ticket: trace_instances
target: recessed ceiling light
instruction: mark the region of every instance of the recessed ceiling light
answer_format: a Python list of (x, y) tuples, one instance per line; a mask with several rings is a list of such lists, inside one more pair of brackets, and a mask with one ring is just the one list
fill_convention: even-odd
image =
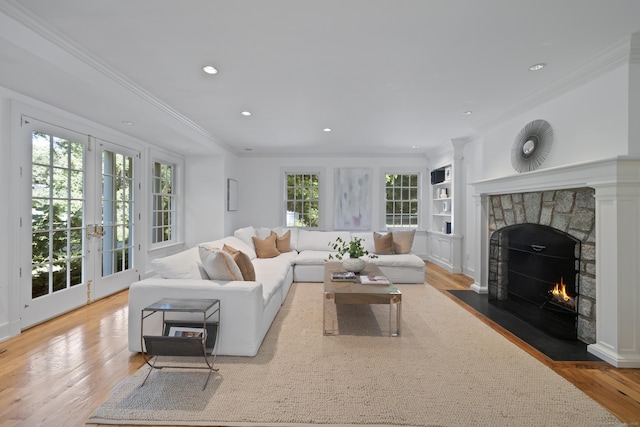
[(202, 68), (205, 73), (213, 75), (218, 73), (218, 71), (216, 67), (209, 65), (207, 65)]
[(330, 132), (333, 130), (330, 128), (324, 128), (323, 131), (326, 132)]
[(472, 113), (472, 111), (464, 111), (462, 114), (462, 115), (467, 116), (471, 115)]
[(123, 122), (122, 120), (122, 124), (126, 125), (127, 126), (132, 126), (134, 123), (132, 121), (128, 121), (124, 120)]
[(547, 65), (544, 63), (536, 63), (538, 64), (531, 65), (529, 68), (530, 71), (538, 71), (544, 68)]
[(246, 116), (251, 116), (252, 113), (248, 111), (243, 111), (242, 110), (241, 115)]
[(417, 149), (421, 147), (418, 145), (412, 145), (411, 148), (413, 149)]

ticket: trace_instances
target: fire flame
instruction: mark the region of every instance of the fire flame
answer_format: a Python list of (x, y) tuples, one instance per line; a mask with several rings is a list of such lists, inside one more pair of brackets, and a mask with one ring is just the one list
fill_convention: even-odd
[(566, 289), (566, 284), (564, 284), (562, 276), (560, 282), (561, 283), (556, 283), (554, 288), (550, 291), (556, 301), (567, 303), (569, 305), (573, 306), (575, 300), (571, 296), (567, 294)]

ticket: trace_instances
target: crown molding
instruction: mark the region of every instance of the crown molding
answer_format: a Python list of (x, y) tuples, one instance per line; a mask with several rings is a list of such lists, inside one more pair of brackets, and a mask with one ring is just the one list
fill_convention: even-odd
[(633, 35), (626, 37), (606, 50), (599, 53), (586, 63), (556, 82), (511, 105), (496, 115), (475, 125), (475, 129), (483, 133), (487, 130), (530, 110), (581, 86), (593, 80), (629, 63), (633, 58), (640, 64), (640, 32)]
[(236, 151), (221, 142), (212, 134), (153, 95), (136, 84), (89, 53), (65, 36), (51, 29), (46, 22), (15, 0), (0, 1), (0, 11), (26, 28), (85, 64), (90, 68), (101, 74), (160, 111), (175, 120), (200, 136), (226, 150), (233, 152)]

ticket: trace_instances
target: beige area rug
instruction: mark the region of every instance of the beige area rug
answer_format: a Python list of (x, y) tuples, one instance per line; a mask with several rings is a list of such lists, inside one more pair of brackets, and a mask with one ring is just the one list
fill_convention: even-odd
[(149, 368), (145, 366), (118, 386), (110, 397), (90, 418), (89, 423), (118, 424), (164, 424), (218, 426), (366, 425), (444, 426), (624, 426), (621, 422), (574, 386), (514, 345), (429, 285), (399, 285), (403, 295), (403, 328), (401, 337), (388, 338), (388, 306), (338, 306), (340, 336), (322, 336), (322, 284), (294, 284), (256, 357), (218, 357), (219, 373), (213, 374), (206, 390), (202, 390), (207, 374), (206, 370), (155, 370), (143, 387), (139, 387)]

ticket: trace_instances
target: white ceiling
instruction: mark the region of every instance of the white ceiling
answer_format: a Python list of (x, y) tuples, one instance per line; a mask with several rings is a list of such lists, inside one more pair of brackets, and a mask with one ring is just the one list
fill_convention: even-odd
[[(640, 30), (640, 0), (259, 0), (106, 0), (0, 0), (0, 85), (28, 95), (136, 137), (177, 150), (193, 150), (198, 153), (223, 146), (239, 154), (272, 154), (421, 153), (454, 139), (475, 136), (482, 128), (555, 91), (616, 60), (609, 52), (623, 50), (631, 34)], [(216, 76), (205, 75), (200, 68), (209, 63), (220, 69)], [(541, 72), (529, 72), (528, 66), (541, 62), (549, 64)], [(253, 112), (249, 118), (239, 115), (244, 109)], [(134, 126), (123, 126), (122, 121), (134, 121)]]

